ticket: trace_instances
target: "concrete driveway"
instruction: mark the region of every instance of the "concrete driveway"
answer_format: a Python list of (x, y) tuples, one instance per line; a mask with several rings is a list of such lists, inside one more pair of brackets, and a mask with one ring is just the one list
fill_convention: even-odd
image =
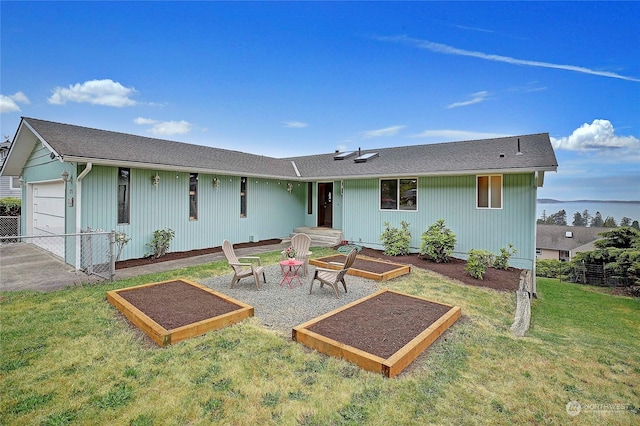
[[(43, 291), (52, 291), (74, 286), (83, 283), (93, 283), (107, 281), (97, 276), (89, 276), (80, 271), (76, 273), (74, 267), (66, 264), (48, 252), (32, 244), (20, 243), (0, 244), (0, 291), (28, 290)], [(119, 280), (154, 273), (168, 271), (211, 262), (225, 258), (224, 254), (221, 252), (212, 254), (177, 260), (155, 263), (143, 266), (116, 270), (115, 280)], [(288, 241), (280, 244), (259, 246), (239, 249), (235, 250), (238, 256), (250, 255), (277, 250), (280, 251), (289, 246)]]
[(22, 243), (5, 243), (0, 245), (0, 291), (26, 290), (47, 291), (56, 290), (84, 283), (91, 283), (103, 281), (100, 277), (87, 275), (82, 272), (76, 273), (74, 267), (68, 265), (48, 252), (32, 244)]

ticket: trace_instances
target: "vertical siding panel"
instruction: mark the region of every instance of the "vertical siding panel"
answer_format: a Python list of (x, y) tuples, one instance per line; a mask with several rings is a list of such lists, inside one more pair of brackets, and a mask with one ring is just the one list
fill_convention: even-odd
[(531, 268), (535, 252), (535, 236), (532, 230), (532, 225), (535, 221), (535, 191), (533, 174), (504, 174), (503, 179), (503, 209), (476, 209), (476, 176), (440, 176), (419, 178), (417, 212), (397, 211), (383, 211), (379, 210), (378, 179), (345, 180), (345, 194), (344, 198), (345, 212), (343, 231), (347, 240), (382, 249), (379, 237), (383, 230), (385, 221), (398, 228), (402, 219), (410, 223), (412, 250), (417, 251), (421, 245), (421, 234), (439, 219), (444, 219), (446, 224), (456, 235), (457, 242), (455, 252), (456, 257), (466, 258), (468, 251), (472, 249), (485, 249), (498, 254), (501, 248), (513, 244), (519, 252), (512, 258), (512, 266)]
[(150, 242), (155, 230), (171, 228), (176, 232), (169, 251), (179, 251), (220, 246), (225, 238), (234, 243), (247, 242), (251, 236), (260, 239), (280, 238), (289, 235), (295, 227), (303, 225), (306, 211), (306, 189), (303, 183), (295, 183), (291, 195), (286, 189), (287, 181), (249, 178), (247, 189), (247, 218), (240, 218), (240, 177), (215, 175), (221, 181), (217, 190), (213, 185), (213, 175), (198, 174), (198, 220), (189, 220), (189, 174), (181, 172), (157, 171), (160, 181), (156, 187), (152, 183), (156, 170), (131, 169), (130, 194), (130, 224), (117, 225), (117, 167), (94, 166), (83, 182), (82, 207), (82, 228), (89, 226), (94, 229), (115, 230), (127, 233), (131, 240), (122, 253), (121, 260), (146, 256), (148, 252), (146, 244)]

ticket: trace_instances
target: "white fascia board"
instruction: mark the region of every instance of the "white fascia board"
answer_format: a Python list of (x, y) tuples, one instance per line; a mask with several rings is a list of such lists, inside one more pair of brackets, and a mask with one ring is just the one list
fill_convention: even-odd
[(297, 180), (295, 176), (275, 175), (270, 175), (251, 173), (244, 171), (235, 171), (215, 169), (199, 168), (192, 167), (161, 164), (156, 164), (131, 161), (119, 161), (115, 160), (91, 158), (71, 156), (67, 156), (62, 159), (66, 162), (89, 163), (90, 161), (94, 165), (134, 168), (140, 169), (155, 170), (178, 172), (201, 173), (215, 175), (238, 176), (244, 176), (253, 178), (280, 179)]
[(531, 173), (549, 171), (556, 171), (557, 167), (553, 166), (545, 167), (521, 169), (514, 168), (508, 169), (493, 169), (483, 170), (485, 169), (459, 171), (423, 172), (387, 173), (383, 174), (331, 175), (307, 177), (306, 180), (334, 180), (357, 179), (376, 179), (389, 177), (396, 178), (405, 178), (444, 176), (457, 176), (480, 175), (503, 174), (508, 174)]

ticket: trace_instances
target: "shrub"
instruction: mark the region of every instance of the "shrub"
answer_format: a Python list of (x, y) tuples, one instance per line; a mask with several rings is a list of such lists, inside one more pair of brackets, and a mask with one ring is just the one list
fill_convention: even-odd
[(540, 277), (566, 279), (572, 273), (574, 268), (572, 264), (567, 262), (562, 262), (558, 260), (552, 259), (543, 259), (539, 260), (536, 260), (536, 276)]
[(20, 216), (21, 212), (21, 200), (17, 198), (8, 197), (0, 199), (0, 216)]
[(437, 263), (447, 262), (453, 252), (456, 242), (455, 234), (450, 229), (445, 226), (445, 219), (439, 219), (436, 223), (430, 226), (422, 235), (422, 241), (420, 249), (420, 255), (423, 256), (425, 255), (429, 257)]
[(500, 269), (504, 270), (508, 269), (509, 265), (509, 260), (511, 256), (517, 252), (517, 249), (511, 244), (509, 244), (508, 248), (500, 248), (500, 254), (494, 259), (493, 264), (493, 268)]
[(465, 269), (471, 276), (477, 279), (483, 279), (486, 272), (487, 268), (493, 264), (494, 255), (490, 252), (486, 250), (473, 249), (469, 251), (469, 255)]
[(115, 235), (115, 242), (117, 247), (117, 251), (116, 262), (119, 261), (121, 254), (123, 250), (124, 246), (126, 246), (131, 239), (125, 232), (116, 232)]
[(410, 224), (402, 220), (401, 223), (402, 230), (391, 226), (389, 222), (384, 222), (385, 230), (380, 237), (383, 243), (385, 249), (384, 254), (392, 256), (407, 255), (409, 251), (411, 236), (409, 229)]
[(171, 229), (164, 230), (158, 230), (154, 231), (153, 238), (151, 242), (146, 245), (151, 249), (151, 253), (147, 255), (155, 257), (153, 258), (158, 258), (165, 255), (169, 247), (171, 242), (175, 235), (175, 231)]

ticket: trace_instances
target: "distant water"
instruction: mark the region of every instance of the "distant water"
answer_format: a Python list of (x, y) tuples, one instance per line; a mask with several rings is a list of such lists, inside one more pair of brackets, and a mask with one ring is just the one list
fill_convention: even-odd
[(545, 202), (538, 201), (537, 206), (537, 219), (541, 218), (543, 210), (546, 211), (546, 215), (548, 216), (564, 209), (567, 214), (567, 224), (571, 225), (575, 211), (582, 213), (586, 208), (592, 217), (599, 211), (604, 221), (609, 216), (613, 217), (618, 225), (623, 217), (627, 217), (640, 222), (640, 201), (632, 202), (603, 202), (599, 201)]

